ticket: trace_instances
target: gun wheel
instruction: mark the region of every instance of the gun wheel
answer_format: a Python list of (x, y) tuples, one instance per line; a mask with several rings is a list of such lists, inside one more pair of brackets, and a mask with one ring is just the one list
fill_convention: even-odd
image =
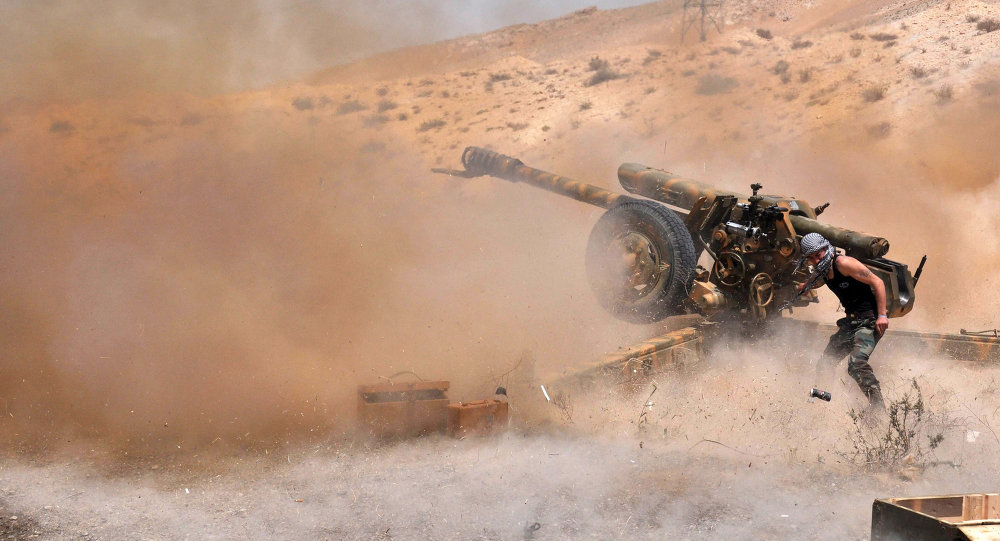
[(630, 199), (610, 209), (600, 218), (591, 233), (587, 249), (587, 274), (592, 288), (602, 306), (618, 318), (631, 322), (646, 323), (657, 321), (671, 315), (683, 313), (682, 302), (687, 297), (696, 262), (694, 246), (686, 227), (677, 214), (662, 205), (650, 201)]

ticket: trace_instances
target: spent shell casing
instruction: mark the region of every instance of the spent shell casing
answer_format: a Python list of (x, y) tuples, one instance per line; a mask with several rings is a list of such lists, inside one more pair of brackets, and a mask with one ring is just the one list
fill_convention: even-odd
[(812, 388), (810, 392), (810, 397), (814, 397), (828, 402), (832, 400), (832, 396), (830, 392), (824, 391), (814, 388)]

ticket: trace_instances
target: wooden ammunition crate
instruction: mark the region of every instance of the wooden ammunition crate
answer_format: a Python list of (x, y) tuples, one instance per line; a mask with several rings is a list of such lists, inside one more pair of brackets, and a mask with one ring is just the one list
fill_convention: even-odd
[(908, 541), (979, 541), (1000, 539), (1000, 494), (995, 493), (970, 494), (906, 498), (891, 498), (875, 500), (872, 509), (871, 541), (894, 541), (904, 539)]
[(446, 394), (450, 385), (449, 381), (422, 381), (406, 383), (392, 383), (358, 386), (358, 416), (361, 429), (377, 437), (402, 437), (417, 436), (444, 430), (446, 425), (448, 401)]
[(509, 406), (507, 402), (492, 399), (448, 404), (448, 412), (447, 433), (455, 437), (463, 437), (474, 434), (479, 435), (484, 435), (506, 426), (509, 418)]

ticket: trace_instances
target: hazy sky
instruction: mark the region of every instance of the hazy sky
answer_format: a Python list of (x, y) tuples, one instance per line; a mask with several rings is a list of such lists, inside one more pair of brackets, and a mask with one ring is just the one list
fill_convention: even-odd
[(103, 96), (138, 90), (205, 93), (225, 92), (273, 83), (382, 51), (487, 31), (514, 24), (538, 22), (590, 6), (608, 9), (640, 4), (645, 0), (551, 0), (545, 3), (526, 0), (413, 0), (409, 2), (340, 0), (170, 0), (5, 0), (0, 7), (0, 102)]

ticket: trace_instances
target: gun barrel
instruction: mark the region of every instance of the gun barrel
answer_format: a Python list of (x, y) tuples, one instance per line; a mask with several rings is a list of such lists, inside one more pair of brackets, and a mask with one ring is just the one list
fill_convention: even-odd
[(829, 241), (833, 246), (844, 249), (848, 255), (855, 257), (873, 259), (884, 256), (888, 251), (890, 246), (887, 239), (850, 230), (824, 223), (802, 216), (790, 215), (789, 218), (797, 234), (802, 235), (815, 232), (820, 234)]
[(526, 166), (518, 159), (483, 148), (471, 146), (465, 149), (462, 156), (462, 162), (469, 176), (487, 175), (514, 182), (522, 182), (602, 208), (610, 208), (621, 195), (596, 186)]
[[(635, 194), (688, 210), (692, 209), (700, 197), (706, 197), (709, 205), (717, 196), (734, 196), (745, 202), (749, 197), (739, 193), (721, 190), (697, 181), (676, 176), (669, 172), (634, 163), (623, 163), (618, 170), (619, 181), (625, 190)], [(821, 234), (835, 246), (845, 250), (850, 256), (871, 259), (881, 257), (888, 252), (889, 243), (886, 239), (830, 225), (805, 216), (790, 213), (789, 217), (796, 234), (801, 235), (814, 232)]]
[(618, 170), (619, 181), (623, 188), (631, 193), (652, 199), (687, 210), (691, 210), (701, 197), (707, 197), (709, 205), (717, 196), (724, 195), (736, 196), (742, 199), (747, 199), (742, 194), (717, 189), (707, 184), (677, 176), (665, 171), (634, 163), (623, 163)]

